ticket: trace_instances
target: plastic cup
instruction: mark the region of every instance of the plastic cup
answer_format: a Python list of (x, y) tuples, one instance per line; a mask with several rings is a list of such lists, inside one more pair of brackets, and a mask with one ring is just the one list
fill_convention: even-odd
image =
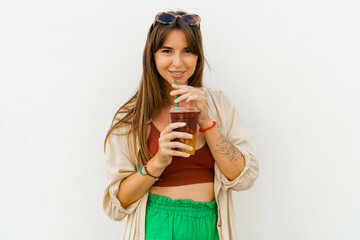
[(183, 143), (192, 147), (193, 147), (193, 151), (189, 151), (184, 149), (177, 149), (183, 152), (189, 153), (190, 155), (194, 155), (195, 153), (196, 141), (197, 125), (198, 117), (200, 111), (198, 108), (194, 107), (177, 107), (173, 106), (170, 110), (170, 112), (172, 123), (179, 122), (184, 122), (187, 124), (183, 127), (175, 129), (180, 132), (185, 132), (193, 135), (193, 139), (174, 139)]

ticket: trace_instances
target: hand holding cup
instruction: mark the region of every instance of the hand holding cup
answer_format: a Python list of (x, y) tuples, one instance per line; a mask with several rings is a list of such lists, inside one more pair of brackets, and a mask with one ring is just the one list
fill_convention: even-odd
[(185, 152), (182, 152), (181, 149), (190, 151), (194, 149), (193, 148), (183, 143), (178, 141), (173, 141), (176, 139), (192, 139), (193, 135), (183, 132), (176, 131), (177, 128), (185, 127), (186, 123), (182, 122), (175, 122), (177, 123), (172, 123), (167, 126), (160, 134), (159, 142), (158, 147), (157, 157), (161, 164), (166, 166), (170, 164), (173, 156), (188, 157), (191, 155)]

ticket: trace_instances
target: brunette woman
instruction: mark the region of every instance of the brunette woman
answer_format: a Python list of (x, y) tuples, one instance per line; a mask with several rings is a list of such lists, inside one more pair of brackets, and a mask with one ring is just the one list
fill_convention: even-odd
[[(237, 239), (231, 190), (239, 191), (249, 189), (253, 184), (258, 175), (258, 162), (254, 154), (236, 107), (222, 91), (203, 87), (204, 56), (200, 28), (200, 17), (195, 14), (188, 14), (184, 12), (164, 12), (156, 15), (155, 19), (149, 30), (143, 56), (143, 72), (139, 87), (134, 96), (117, 111), (105, 140), (106, 168), (109, 181), (105, 193), (103, 205), (106, 213), (111, 219), (118, 221), (128, 217), (123, 239), (179, 239), (183, 240), (194, 239), (198, 240), (219, 239), (229, 240)], [(197, 124), (195, 155), (190, 155), (180, 150), (192, 150), (192, 148), (176, 139), (191, 139), (192, 135), (176, 130), (185, 124), (180, 122), (171, 123), (169, 109), (176, 103), (184, 106), (195, 105), (200, 111)]]

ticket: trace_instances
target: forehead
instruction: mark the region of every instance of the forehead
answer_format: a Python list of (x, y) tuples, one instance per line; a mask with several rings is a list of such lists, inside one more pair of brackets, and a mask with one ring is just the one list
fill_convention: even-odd
[(182, 30), (174, 29), (175, 30), (171, 30), (166, 37), (162, 45), (164, 46), (171, 47), (185, 47), (188, 45), (186, 37), (183, 31)]

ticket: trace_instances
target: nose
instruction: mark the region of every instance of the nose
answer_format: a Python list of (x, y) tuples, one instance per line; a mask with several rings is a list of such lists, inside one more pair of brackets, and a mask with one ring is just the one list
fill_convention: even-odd
[(173, 66), (177, 68), (182, 67), (183, 63), (183, 61), (181, 53), (177, 53), (173, 55)]

